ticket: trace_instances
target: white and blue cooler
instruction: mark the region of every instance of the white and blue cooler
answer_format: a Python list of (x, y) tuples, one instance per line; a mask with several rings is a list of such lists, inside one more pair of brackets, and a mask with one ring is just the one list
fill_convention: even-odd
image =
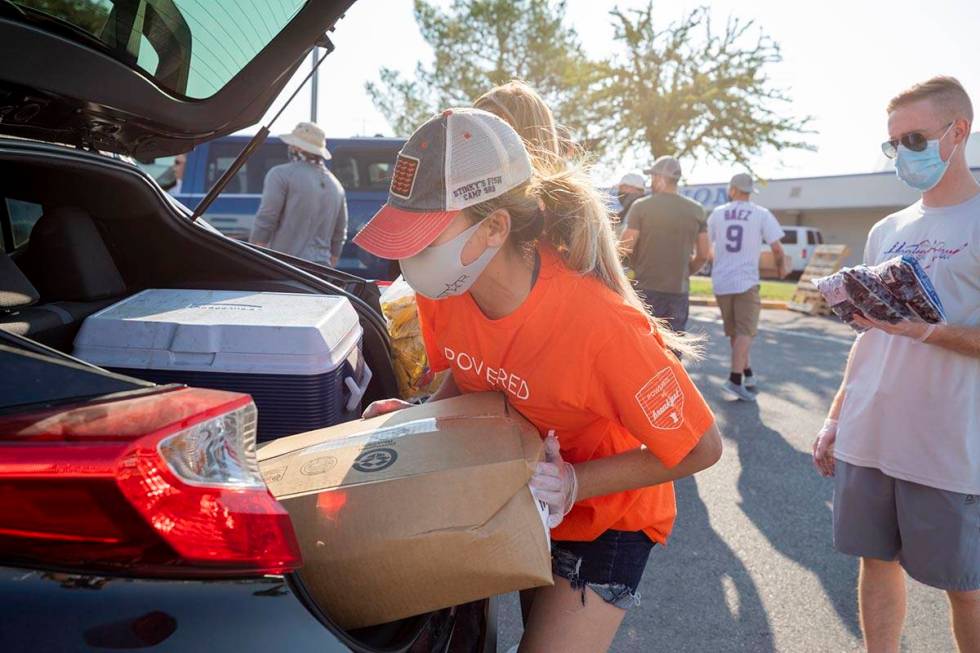
[(347, 298), (306, 294), (238, 291), (147, 289), (86, 318), (74, 342), (75, 357), (118, 372), (160, 384), (177, 383), (251, 394), (258, 408), (258, 441), (320, 428), (359, 417), (363, 395), (372, 376), (361, 354), (362, 330), (357, 313)]

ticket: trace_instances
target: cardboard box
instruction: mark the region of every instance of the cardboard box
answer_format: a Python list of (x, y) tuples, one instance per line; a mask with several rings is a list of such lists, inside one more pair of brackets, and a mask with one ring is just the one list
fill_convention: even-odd
[(768, 279), (781, 279), (786, 277), (791, 270), (792, 262), (790, 255), (785, 255), (783, 259), (783, 274), (780, 274), (776, 267), (775, 258), (771, 250), (763, 250), (760, 255), (760, 277)]
[(544, 446), (536, 429), (507, 405), (504, 395), (486, 392), (422, 405), (370, 420), (353, 422), (276, 440), (257, 451), (261, 471), (271, 491), (289, 511), (305, 560), (299, 574), (316, 601), (339, 625), (347, 629), (370, 626), (511, 591), (552, 584), (549, 540), (538, 502), (533, 499), (527, 486), (535, 462), (541, 458)]

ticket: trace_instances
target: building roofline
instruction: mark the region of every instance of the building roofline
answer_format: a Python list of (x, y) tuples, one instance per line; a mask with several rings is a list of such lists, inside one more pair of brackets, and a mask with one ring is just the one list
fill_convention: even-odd
[[(875, 172), (842, 174), (834, 175), (823, 175), (804, 177), (777, 178), (765, 180), (766, 185), (776, 182), (783, 182), (806, 181), (828, 179), (837, 179), (867, 177), (887, 175), (891, 176), (895, 175), (894, 171), (885, 170)], [(690, 184), (682, 184), (683, 187), (688, 188), (698, 186), (716, 186), (727, 185), (731, 180), (726, 181)], [(980, 173), (980, 166), (969, 167), (971, 172)]]

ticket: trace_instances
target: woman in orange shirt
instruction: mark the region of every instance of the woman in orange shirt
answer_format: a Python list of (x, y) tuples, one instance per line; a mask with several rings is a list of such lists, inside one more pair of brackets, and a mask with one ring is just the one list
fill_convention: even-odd
[[(551, 513), (555, 586), (535, 590), (526, 619), (521, 651), (602, 651), (609, 647), (628, 607), (639, 602), (637, 587), (652, 546), (666, 543), (676, 513), (672, 482), (714, 464), (721, 456), (721, 439), (710, 411), (670, 348), (690, 351), (690, 342), (656, 326), (623, 273), (605, 205), (582, 173), (563, 163), (550, 173), (536, 172), (520, 136), (499, 117), (478, 109), (451, 109), (423, 124), (399, 152), (387, 203), (354, 240), (376, 256), (398, 260), (407, 282), (417, 291), (422, 334), (433, 370), (452, 370), (432, 401), (467, 392), (498, 390), (545, 435), (550, 462), (539, 463), (531, 482), (535, 495), (547, 502)], [(368, 408), (374, 414), (402, 408), (406, 403), (391, 399)]]

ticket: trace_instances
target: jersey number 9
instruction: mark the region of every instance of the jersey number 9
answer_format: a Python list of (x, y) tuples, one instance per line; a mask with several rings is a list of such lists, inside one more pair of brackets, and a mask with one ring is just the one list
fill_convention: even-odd
[(743, 225), (729, 225), (726, 230), (726, 250), (731, 253), (736, 253), (740, 251), (742, 247), (743, 237)]

